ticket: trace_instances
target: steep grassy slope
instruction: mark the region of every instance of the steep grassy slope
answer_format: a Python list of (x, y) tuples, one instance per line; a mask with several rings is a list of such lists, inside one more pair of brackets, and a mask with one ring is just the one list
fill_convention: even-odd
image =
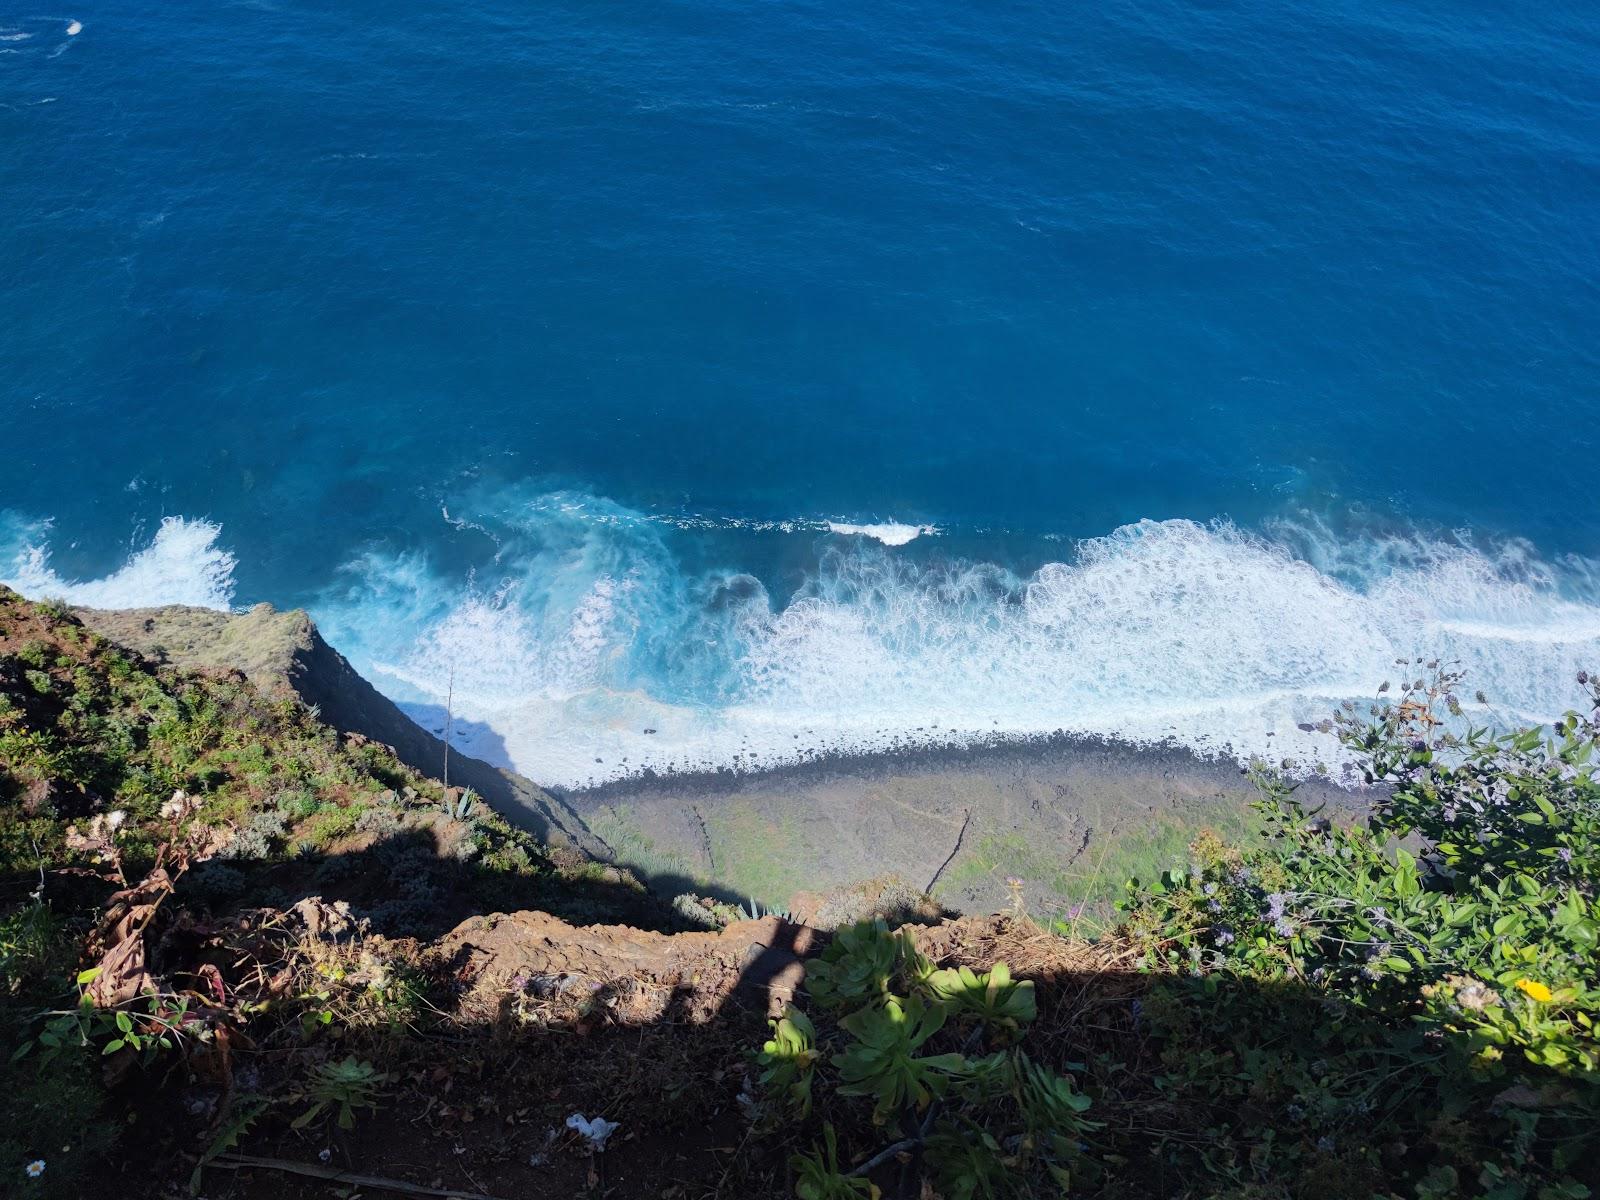
[[(73, 609), (74, 615), (105, 638), (175, 667), (201, 671), (238, 670), (268, 696), (298, 698), (335, 730), (360, 735), (390, 747), (401, 762), (430, 777), (443, 777), (447, 765), (444, 743), (411, 720), (361, 676), (323, 638), (304, 610), (279, 611), (259, 604), (247, 612), (235, 614), (184, 606), (120, 610)], [(606, 849), (564, 803), (523, 777), (453, 750), (449, 753), (448, 782), (473, 789), (511, 822), (549, 845), (573, 847), (592, 857), (605, 857)]]

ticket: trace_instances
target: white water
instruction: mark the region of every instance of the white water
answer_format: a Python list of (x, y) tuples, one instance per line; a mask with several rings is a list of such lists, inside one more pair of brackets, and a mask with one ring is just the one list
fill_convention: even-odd
[(855, 524), (828, 520), (827, 528), (835, 534), (864, 536), (891, 547), (904, 546), (920, 536), (937, 534), (937, 528), (927, 525), (909, 525), (893, 521), (880, 523)]
[[(671, 539), (698, 536), (591, 499), (582, 504), (537, 502), (491, 517), (498, 552), (475, 579), (444, 578), (418, 556), (370, 554), (354, 559), (312, 606), (330, 639), (401, 702), (440, 706), (451, 687), (464, 749), (514, 766), (541, 782), (575, 786), (653, 767), (771, 766), (817, 750), (856, 751), (1060, 730), (1185, 745), (1206, 753), (1338, 760), (1331, 739), (1296, 728), (1324, 717), (1341, 698), (1371, 696), (1381, 680), (1405, 676), (1395, 659), (1457, 659), (1503, 721), (1552, 718), (1579, 700), (1575, 672), (1600, 666), (1600, 609), (1587, 562), (1548, 563), (1517, 542), (1489, 551), (1452, 541), (1394, 537), (1342, 543), (1306, 522), (1256, 537), (1226, 525), (1144, 521), (1082, 544), (1023, 578), (994, 565), (907, 557), (903, 542), (820, 536), (815, 522), (770, 523), (761, 536), (811, 539), (820, 559), (799, 592), (774, 598), (749, 574), (686, 570)], [(116, 572), (101, 580), (67, 581), (51, 570), (45, 531), (35, 528), (0, 560), (0, 577), (23, 592), (102, 606), (232, 603), (232, 560), (211, 523), (171, 519)]]
[(202, 520), (171, 517), (164, 519), (150, 543), (132, 552), (124, 564), (113, 573), (99, 580), (69, 581), (51, 568), (47, 523), (8, 522), (9, 531), (0, 528), (0, 582), (27, 596), (60, 599), (76, 605), (100, 608), (146, 607), (177, 604), (227, 610), (231, 605), (234, 592), (232, 573), (237, 561), (232, 553), (217, 546), (221, 526)]

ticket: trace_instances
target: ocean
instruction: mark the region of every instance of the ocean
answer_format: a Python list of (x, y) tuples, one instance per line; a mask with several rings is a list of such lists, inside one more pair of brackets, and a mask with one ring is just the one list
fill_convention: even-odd
[(904, 4), (666, 2), (424, 5), (250, 1), (0, 13), (0, 581), (93, 606), (303, 604), (360, 670), (432, 728), (448, 703), (461, 747), (569, 788), (652, 768), (761, 767), (813, 754), (1069, 731), (1188, 746), (1209, 754), (1337, 759), (1325, 736), (1298, 727), (1435, 657), (1460, 662), (1497, 722), (1551, 717), (1579, 699), (1575, 672), (1600, 666), (1600, 519), (1594, 499), (1600, 368), (1600, 8), (1572, 3)]

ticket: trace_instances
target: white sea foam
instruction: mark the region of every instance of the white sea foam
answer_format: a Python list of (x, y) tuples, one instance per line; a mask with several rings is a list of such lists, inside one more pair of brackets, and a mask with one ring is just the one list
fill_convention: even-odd
[(71, 37), (76, 36), (82, 32), (83, 26), (81, 22), (75, 19), (71, 19), (68, 23), (65, 31), (67, 36)]
[(101, 579), (66, 580), (51, 567), (47, 522), (29, 525), (13, 522), (12, 537), (0, 539), (0, 581), (28, 597), (61, 599), (74, 604), (100, 608), (144, 607), (179, 604), (227, 610), (233, 600), (235, 556), (217, 545), (221, 527), (205, 520), (167, 517), (149, 543), (135, 552), (115, 571)]
[(1567, 588), (1584, 571), (1541, 562), (1523, 547), (1490, 552), (1422, 537), (1350, 546), (1336, 569), (1319, 569), (1282, 529), (1270, 540), (1224, 525), (1147, 521), (1077, 545), (1075, 552), (1022, 578), (994, 565), (912, 560), (863, 539), (825, 550), (816, 573), (794, 594), (774, 599), (749, 575), (686, 573), (656, 525), (596, 501), (529, 504), (495, 560), (508, 582), (491, 592), (437, 578), (416, 560), (364, 560), (353, 572), (362, 619), (339, 618), (359, 644), (379, 628), (392, 634), (366, 661), (409, 698), (441, 702), (453, 670), (457, 711), (477, 729), (475, 750), (552, 784), (576, 785), (652, 768), (773, 765), (819, 749), (854, 750), (1066, 731), (1180, 745), (1239, 758), (1258, 753), (1338, 762), (1331, 739), (1298, 729), (1396, 673), (1396, 659), (1457, 658), (1508, 719), (1553, 717), (1578, 700), (1575, 672), (1600, 665), (1600, 606), (1590, 588)]
[(868, 537), (890, 547), (906, 545), (920, 536), (937, 534), (937, 529), (930, 525), (910, 525), (892, 521), (879, 523), (855, 524), (827, 520), (826, 526), (830, 532), (841, 535), (855, 535)]
[[(477, 577), (449, 578), (418, 554), (367, 553), (353, 560), (313, 606), (327, 634), (396, 699), (430, 710), (452, 696), (461, 748), (553, 784), (582, 785), (642, 769), (775, 765), (818, 750), (861, 751), (1063, 731), (1181, 745), (1231, 757), (1265, 754), (1338, 762), (1337, 746), (1298, 727), (1406, 672), (1395, 661), (1437, 657), (1460, 662), (1503, 720), (1549, 719), (1579, 701), (1575, 672), (1600, 666), (1600, 570), (1585, 560), (1546, 561), (1523, 542), (1480, 548), (1464, 538), (1364, 537), (1340, 540), (1312, 521), (1274, 527), (1267, 536), (1185, 521), (1145, 521), (1086, 542), (1023, 577), (994, 565), (908, 554), (859, 536), (823, 544), (816, 568), (797, 591), (776, 598), (746, 573), (685, 569), (681, 551), (698, 528), (676, 529), (595, 498), (566, 494), (447, 517), (465, 537), (487, 532), (496, 552)], [(25, 594), (108, 608), (183, 603), (223, 609), (232, 604), (234, 560), (212, 522), (174, 517), (103, 579), (69, 580), (51, 564), (49, 525), (0, 520), (0, 578)]]

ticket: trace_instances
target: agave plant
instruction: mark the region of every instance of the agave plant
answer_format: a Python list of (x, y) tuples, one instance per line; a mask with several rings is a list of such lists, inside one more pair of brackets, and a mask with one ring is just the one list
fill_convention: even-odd
[(941, 1006), (929, 1006), (917, 995), (903, 1002), (890, 995), (878, 1006), (869, 1006), (839, 1021), (842, 1028), (856, 1039), (855, 1044), (831, 1060), (840, 1072), (839, 1094), (869, 1096), (875, 1100), (874, 1119), (881, 1123), (908, 1107), (923, 1111), (935, 1096), (942, 1095), (951, 1079), (965, 1072), (968, 1065), (964, 1055), (952, 1053), (920, 1057), (915, 1053), (946, 1024), (947, 1010)]
[(856, 1007), (886, 995), (900, 957), (899, 943), (881, 919), (841, 930), (820, 958), (809, 964), (807, 972), (807, 988), (811, 996), (826, 1008), (835, 1011)]
[(760, 1077), (763, 1086), (784, 1095), (797, 1115), (802, 1119), (810, 1114), (812, 1099), (812, 1080), (818, 1052), (815, 1048), (815, 1030), (809, 1018), (791, 1004), (787, 1006), (782, 1018), (770, 1022), (774, 1036), (766, 1042), (758, 1056), (758, 1061), (764, 1069)]
[(952, 1006), (959, 1015), (980, 1021), (992, 1027), (1014, 1031), (1035, 1019), (1037, 1012), (1033, 981), (1013, 981), (1007, 963), (999, 962), (989, 971), (981, 974), (964, 967), (935, 971), (928, 977), (925, 985), (931, 996)]
[(313, 1071), (306, 1095), (314, 1102), (307, 1111), (291, 1123), (293, 1128), (303, 1128), (325, 1111), (333, 1110), (339, 1129), (353, 1129), (357, 1107), (375, 1111), (378, 1088), (389, 1079), (388, 1074), (377, 1070), (371, 1063), (348, 1057), (341, 1061), (321, 1064)]

